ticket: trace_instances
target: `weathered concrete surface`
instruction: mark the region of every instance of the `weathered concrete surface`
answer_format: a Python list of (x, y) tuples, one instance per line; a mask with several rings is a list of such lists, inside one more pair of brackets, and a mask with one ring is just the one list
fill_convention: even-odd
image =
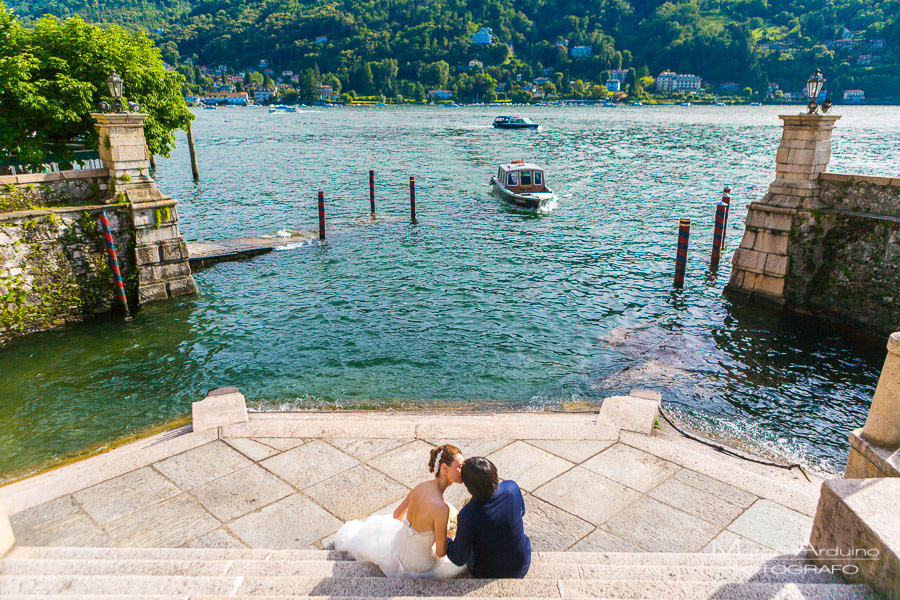
[(870, 409), (863, 430), (862, 437), (877, 445), (892, 447), (900, 447), (900, 330), (890, 336), (887, 346), (888, 353), (878, 382)]
[[(510, 413), (480, 415), (364, 413), (251, 413), (249, 422), (191, 433), (188, 428), (136, 442), (104, 454), (0, 488), (0, 497), (10, 510), (12, 526), (21, 543), (47, 545), (294, 548), (325, 548), (342, 522), (395, 506), (413, 485), (430, 477), (426, 463), (431, 446), (452, 441), (467, 455), (485, 455), (497, 464), (501, 475), (519, 481), (526, 500), (526, 525), (536, 551), (727, 551), (735, 542), (758, 551), (796, 550), (808, 534), (821, 480), (808, 483), (798, 474), (744, 463), (683, 438), (666, 426), (649, 436), (601, 425), (594, 414)], [(451, 486), (446, 496), (458, 506), (467, 499), (463, 486)], [(770, 529), (775, 521), (787, 535), (772, 537)]]
[(296, 233), (288, 237), (277, 237), (255, 236), (209, 241), (191, 242), (187, 244), (187, 249), (189, 260), (193, 266), (198, 267), (208, 266), (223, 261), (238, 260), (270, 252), (275, 249), (289, 247), (313, 239), (313, 235)]
[(211, 391), (204, 400), (192, 403), (192, 422), (194, 431), (200, 431), (217, 427), (249, 422), (245, 397), (234, 388), (222, 388)]
[(657, 418), (660, 398), (648, 398), (629, 395), (630, 396), (616, 396), (605, 398), (600, 409), (600, 420), (614, 427), (647, 435), (651, 434)]
[(876, 479), (856, 479), (830, 480), (823, 483), (821, 497), (810, 540), (811, 550), (809, 557), (816, 565), (830, 565), (840, 567), (845, 578), (851, 581), (870, 583), (889, 598), (900, 598), (900, 521), (897, 517), (897, 508), (900, 503), (900, 478), (880, 478)]

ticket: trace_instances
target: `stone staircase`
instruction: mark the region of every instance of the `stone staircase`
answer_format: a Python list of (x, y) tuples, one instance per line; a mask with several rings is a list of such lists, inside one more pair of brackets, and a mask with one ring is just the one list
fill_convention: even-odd
[(440, 581), (385, 578), (372, 564), (356, 562), (343, 553), (321, 550), (207, 549), (38, 547), (16, 546), (0, 562), (0, 599), (13, 600), (40, 598), (90, 599), (105, 598), (160, 600), (210, 600), (220, 598), (289, 599), (338, 596), (342, 600), (421, 597), (444, 598), (466, 596), (485, 598), (594, 598), (665, 600), (710, 598), (723, 600), (878, 599), (868, 586), (847, 584), (833, 574), (818, 572), (798, 556), (765, 554), (535, 552), (531, 571), (525, 580), (482, 580), (467, 578)]

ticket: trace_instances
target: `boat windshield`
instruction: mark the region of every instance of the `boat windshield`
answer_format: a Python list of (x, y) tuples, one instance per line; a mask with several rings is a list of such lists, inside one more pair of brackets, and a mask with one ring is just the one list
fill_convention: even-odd
[(534, 185), (537, 186), (542, 186), (543, 184), (543, 179), (542, 172), (540, 171), (534, 171), (533, 173)]
[(521, 171), (521, 186), (532, 186), (532, 171)]
[(518, 186), (518, 172), (512, 171), (507, 174), (507, 186)]

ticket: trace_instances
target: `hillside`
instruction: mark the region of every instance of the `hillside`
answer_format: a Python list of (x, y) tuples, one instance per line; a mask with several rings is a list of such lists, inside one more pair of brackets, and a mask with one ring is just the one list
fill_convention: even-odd
[[(839, 101), (844, 90), (862, 88), (870, 100), (900, 99), (900, 0), (835, 0), (831, 4), (801, 0), (695, 0), (672, 3), (653, 0), (427, 0), (418, 3), (395, 0), (350, 0), (307, 2), (292, 0), (9, 0), (8, 5), (25, 21), (46, 13), (64, 17), (76, 14), (91, 22), (147, 27), (170, 63), (190, 56), (195, 64), (224, 64), (233, 69), (256, 66), (260, 59), (266, 59), (275, 72), (313, 70), (316, 79), (362, 94), (417, 95), (416, 83), (427, 88), (445, 87), (489, 99), (497, 81), (514, 90), (519, 74), (523, 82), (546, 73), (562, 92), (570, 92), (568, 80), (602, 81), (601, 72), (611, 68), (635, 68), (638, 93), (642, 74), (655, 76), (664, 69), (697, 74), (714, 87), (729, 82), (765, 95), (770, 81), (786, 92), (798, 92), (806, 78), (817, 66), (827, 75), (829, 94)], [(491, 44), (473, 45), (471, 36), (483, 26), (494, 30)], [(485, 64), (476, 74), (460, 74), (473, 58)], [(572, 57), (574, 46), (590, 46), (590, 57)], [(190, 81), (199, 74), (183, 69)], [(557, 40), (568, 40), (568, 47), (556, 45)]]

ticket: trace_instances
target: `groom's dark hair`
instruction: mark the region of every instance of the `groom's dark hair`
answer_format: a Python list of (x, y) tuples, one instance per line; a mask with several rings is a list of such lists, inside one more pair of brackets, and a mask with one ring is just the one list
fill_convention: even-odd
[(492, 498), (498, 487), (499, 482), (496, 468), (494, 464), (486, 458), (480, 457), (466, 459), (461, 468), (461, 479), (468, 491), (475, 500), (486, 502)]

